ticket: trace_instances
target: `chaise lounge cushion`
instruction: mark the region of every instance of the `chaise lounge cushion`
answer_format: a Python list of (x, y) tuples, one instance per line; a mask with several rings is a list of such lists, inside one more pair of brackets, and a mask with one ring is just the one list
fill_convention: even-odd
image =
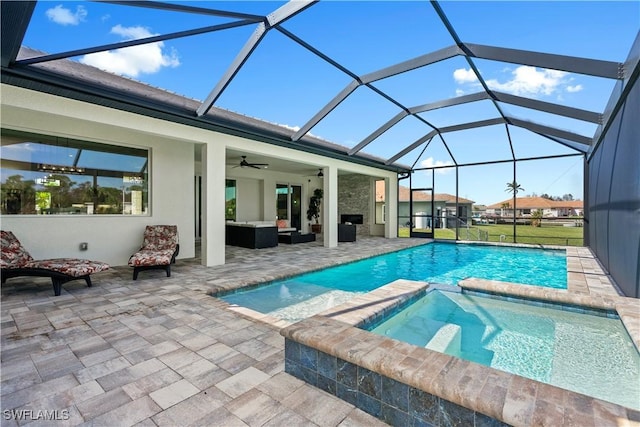
[(130, 256), (129, 263), (130, 266), (144, 266), (169, 265), (172, 261), (173, 255), (175, 251), (174, 249), (160, 249), (156, 250), (142, 249)]
[(55, 259), (37, 260), (26, 263), (25, 268), (37, 268), (55, 271), (70, 276), (80, 278), (85, 276), (91, 274), (108, 269), (109, 265), (103, 262), (71, 258), (59, 258)]
[(143, 244), (140, 249), (129, 257), (128, 265), (134, 268), (133, 280), (136, 280), (139, 272), (144, 270), (160, 268), (165, 270), (169, 278), (170, 274), (170, 265), (174, 263), (179, 250), (179, 240), (177, 226), (173, 225), (152, 225), (146, 227), (144, 233)]
[(2, 255), (0, 263), (2, 270), (2, 282), (9, 278), (23, 276), (30, 276), (51, 277), (54, 288), (54, 292), (56, 296), (60, 294), (62, 284), (68, 281), (81, 278), (85, 279), (88, 286), (91, 286), (90, 274), (111, 268), (108, 264), (102, 262), (83, 259), (69, 258), (61, 258), (38, 260), (34, 260), (11, 231), (0, 230), (1, 237)]
[(32, 256), (24, 249), (19, 241), (12, 232), (3, 230), (0, 232), (1, 238), (2, 256), (0, 262), (0, 267), (4, 269), (7, 268), (19, 268), (24, 266), (28, 263), (33, 261)]

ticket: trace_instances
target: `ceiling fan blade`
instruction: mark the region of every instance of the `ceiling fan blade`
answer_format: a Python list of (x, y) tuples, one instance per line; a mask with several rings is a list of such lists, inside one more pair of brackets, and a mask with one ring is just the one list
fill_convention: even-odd
[(255, 165), (256, 164), (250, 164), (246, 165), (252, 168), (259, 169), (261, 169), (260, 167)]

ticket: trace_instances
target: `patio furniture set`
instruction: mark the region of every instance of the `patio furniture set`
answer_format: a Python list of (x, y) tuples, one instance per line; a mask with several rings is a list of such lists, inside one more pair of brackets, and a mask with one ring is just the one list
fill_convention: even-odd
[(313, 232), (305, 234), (298, 232), (297, 228), (293, 227), (285, 220), (279, 220), (277, 221), (257, 221), (235, 222), (230, 221), (226, 223), (226, 244), (253, 249), (259, 249), (272, 247), (276, 247), (279, 243), (292, 244), (311, 242), (316, 241), (316, 236)]
[[(11, 231), (1, 230), (1, 246), (2, 254), (0, 262), (1, 284), (5, 283), (7, 279), (24, 276), (51, 277), (55, 297), (59, 296), (64, 283), (75, 280), (84, 279), (88, 287), (92, 287), (91, 274), (110, 269), (108, 264), (103, 262), (76, 258), (34, 259), (18, 239)], [(129, 258), (128, 265), (133, 267), (133, 280), (137, 280), (139, 272), (151, 269), (164, 269), (169, 278), (171, 264), (175, 263), (175, 259), (179, 251), (177, 225), (152, 225), (145, 228), (142, 247)]]
[[(73, 258), (34, 259), (14, 234), (10, 231), (2, 230), (1, 235), (2, 256), (0, 261), (1, 283), (5, 283), (7, 279), (25, 276), (47, 277), (51, 279), (55, 297), (59, 296), (64, 283), (75, 280), (84, 279), (88, 287), (92, 286), (91, 275), (111, 268), (107, 263), (93, 260)], [(139, 272), (154, 269), (164, 269), (168, 278), (171, 274), (171, 264), (174, 264), (179, 251), (179, 239), (177, 225), (150, 225), (145, 228), (142, 247), (129, 257), (128, 263), (133, 269), (133, 280), (137, 280)], [(226, 244), (250, 248), (259, 248), (276, 247), (278, 243), (295, 244), (316, 241), (315, 233), (302, 234), (287, 224), (259, 221), (243, 223), (226, 223)], [(356, 241), (355, 225), (339, 224), (338, 237), (339, 242)]]

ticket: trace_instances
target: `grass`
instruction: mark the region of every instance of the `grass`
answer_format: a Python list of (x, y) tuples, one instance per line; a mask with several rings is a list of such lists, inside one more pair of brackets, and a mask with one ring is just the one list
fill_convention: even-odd
[[(517, 243), (571, 246), (583, 246), (583, 227), (566, 227), (555, 225), (548, 225), (544, 224), (540, 227), (533, 227), (529, 225), (517, 225), (516, 229)], [(490, 224), (488, 225), (477, 225), (470, 228), (473, 236), (477, 236), (477, 230), (482, 230), (488, 233), (490, 242), (500, 242), (500, 236), (505, 235), (503, 242), (509, 243), (513, 243), (513, 224)], [(438, 239), (455, 239), (455, 230), (451, 229), (436, 229), (434, 237)], [(409, 237), (409, 228), (401, 228), (399, 231), (399, 237)], [(466, 229), (461, 228), (459, 231), (459, 238), (463, 240), (467, 239)], [(470, 237), (469, 240), (475, 240), (475, 237)]]

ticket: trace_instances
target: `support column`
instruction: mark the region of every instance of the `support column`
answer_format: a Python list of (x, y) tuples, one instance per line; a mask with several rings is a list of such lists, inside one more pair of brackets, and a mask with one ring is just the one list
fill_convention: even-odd
[(263, 179), (261, 183), (262, 189), (262, 220), (267, 221), (276, 221), (276, 211), (277, 213), (276, 204), (276, 195), (275, 191), (276, 187), (276, 181), (272, 178), (268, 177)]
[(324, 193), (323, 204), (323, 213), (322, 217), (323, 227), (323, 231), (324, 247), (336, 247), (338, 244), (338, 232), (337, 228), (338, 222), (338, 183), (337, 168), (333, 167), (326, 167), (323, 169), (324, 177), (324, 184), (323, 189)]
[(385, 201), (386, 207), (385, 230), (385, 238), (397, 238), (398, 224), (398, 181), (397, 176), (390, 178), (385, 178)]
[(225, 175), (226, 168), (225, 163), (225, 145), (210, 143), (204, 145), (202, 149), (202, 217), (202, 231), (201, 264), (207, 266), (223, 265), (225, 261)]

